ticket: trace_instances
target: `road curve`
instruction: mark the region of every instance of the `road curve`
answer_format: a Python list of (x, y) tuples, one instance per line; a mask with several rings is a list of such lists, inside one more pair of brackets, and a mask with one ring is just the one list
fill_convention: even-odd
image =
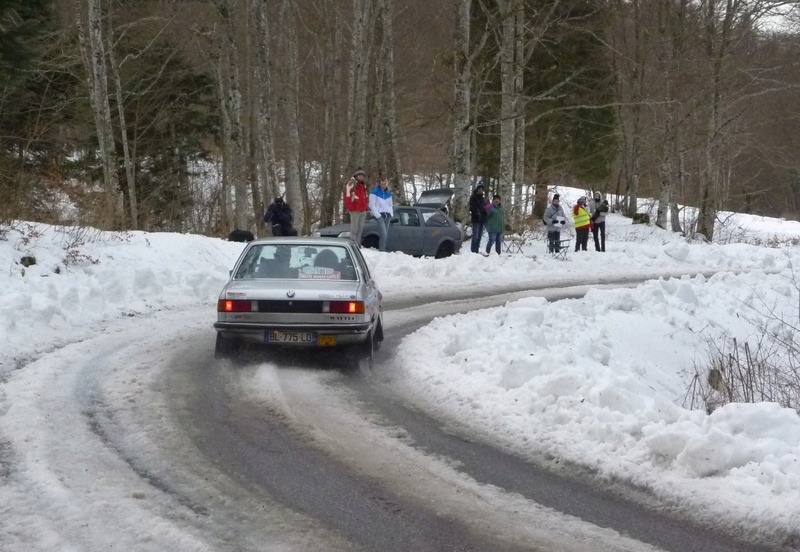
[[(246, 488), (254, 488), (290, 510), (311, 517), (357, 549), (378, 551), (435, 550), (561, 551), (650, 550), (721, 552), (761, 552), (792, 549), (775, 543), (758, 543), (759, 535), (729, 534), (719, 528), (701, 526), (674, 505), (664, 504), (641, 491), (599, 481), (592, 473), (548, 459), (533, 463), (497, 449), (404, 404), (392, 392), (389, 373), (393, 351), (402, 337), (436, 316), (499, 305), (521, 296), (542, 295), (550, 300), (583, 296), (585, 286), (554, 290), (512, 290), (489, 297), (465, 296), (434, 304), (419, 299), (387, 304), (387, 341), (377, 357), (374, 369), (353, 369), (346, 357), (325, 358), (301, 355), (266, 363), (258, 353), (243, 366), (219, 365), (203, 349), (183, 358), (171, 374), (169, 388), (183, 390), (173, 398), (182, 406), (179, 418), (203, 454)], [(247, 389), (257, 381), (269, 391), (252, 393)], [(637, 283), (629, 280), (615, 286)]]

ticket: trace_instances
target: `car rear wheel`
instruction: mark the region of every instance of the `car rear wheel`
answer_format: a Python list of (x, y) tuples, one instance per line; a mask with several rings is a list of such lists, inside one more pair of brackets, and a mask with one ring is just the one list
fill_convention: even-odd
[(377, 323), (373, 328), (368, 335), (367, 339), (358, 347), (358, 356), (360, 361), (366, 361), (371, 370), (373, 368), (374, 358), (374, 354), (380, 347), (383, 340), (383, 332), (380, 320)]
[(228, 359), (233, 360), (238, 359), (241, 353), (242, 345), (238, 339), (232, 338), (225, 338), (219, 331), (217, 334), (215, 346), (215, 358), (220, 359)]
[(436, 259), (445, 258), (451, 256), (454, 252), (454, 248), (452, 242), (443, 242), (439, 247), (435, 256)]

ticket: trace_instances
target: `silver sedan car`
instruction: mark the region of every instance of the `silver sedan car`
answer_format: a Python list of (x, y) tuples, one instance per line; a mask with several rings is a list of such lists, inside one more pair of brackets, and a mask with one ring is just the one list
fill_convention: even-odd
[(213, 325), (217, 331), (215, 354), (217, 358), (237, 357), (243, 343), (256, 343), (271, 347), (302, 347), (311, 348), (344, 347), (357, 348), (370, 357), (383, 340), (382, 297), (358, 248), (348, 239), (326, 238), (286, 237), (257, 239), (248, 243), (231, 272), (231, 277), (219, 296), (217, 322)]

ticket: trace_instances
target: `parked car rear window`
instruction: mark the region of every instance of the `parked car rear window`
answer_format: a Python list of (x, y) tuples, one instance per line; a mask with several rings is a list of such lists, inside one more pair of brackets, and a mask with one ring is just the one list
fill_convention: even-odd
[(445, 215), (440, 212), (434, 211), (429, 212), (423, 212), (422, 215), (426, 226), (431, 227), (448, 227), (451, 225)]
[(357, 274), (352, 257), (346, 247), (338, 246), (314, 246), (286, 244), (264, 244), (262, 245), (253, 245), (246, 253), (234, 276), (235, 280), (246, 279), (284, 279), (307, 280), (357, 280)]

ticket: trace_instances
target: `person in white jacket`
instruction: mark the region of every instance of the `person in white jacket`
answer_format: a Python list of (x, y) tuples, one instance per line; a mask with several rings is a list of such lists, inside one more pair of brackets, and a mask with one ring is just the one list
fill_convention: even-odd
[(384, 178), (378, 180), (375, 188), (371, 193), (369, 197), (369, 208), (376, 220), (379, 236), (379, 242), (378, 249), (385, 252), (388, 239), (388, 233), (391, 220), (393, 216), (393, 202), (392, 193), (388, 188), (388, 181)]

